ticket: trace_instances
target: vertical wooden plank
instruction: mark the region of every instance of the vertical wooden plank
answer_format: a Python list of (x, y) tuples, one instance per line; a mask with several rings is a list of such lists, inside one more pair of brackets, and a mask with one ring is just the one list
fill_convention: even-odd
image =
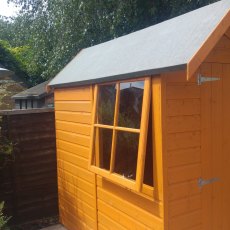
[(222, 173), (222, 166), (223, 168), (222, 161), (223, 157), (222, 148), (222, 104), (222, 64), (212, 64), (212, 72), (211, 76), (217, 76), (221, 78), (221, 80), (212, 82), (211, 84), (212, 96), (211, 114), (212, 132), (212, 140), (211, 144), (212, 148), (213, 172), (212, 178), (220, 178), (220, 181), (219, 181), (207, 186), (212, 186), (213, 188), (212, 200), (213, 204), (212, 215), (212, 223), (213, 229), (222, 229), (222, 224), (223, 224), (222, 220), (223, 198), (223, 182), (224, 184)]
[(154, 174), (154, 179), (157, 183), (157, 189), (155, 192), (155, 197), (163, 202), (163, 222), (164, 230), (169, 230), (169, 199), (168, 195), (169, 191), (168, 174), (168, 165), (167, 160), (168, 162), (167, 147), (167, 128), (166, 124), (167, 118), (167, 91), (166, 84), (168, 76), (163, 74), (152, 86), (152, 97), (153, 99), (152, 104), (156, 103), (154, 95), (157, 94), (160, 100), (160, 104), (156, 104), (153, 108), (153, 114), (155, 121), (157, 125), (155, 128), (155, 124), (153, 124), (154, 136), (153, 135), (154, 140), (153, 143), (155, 144), (154, 155), (155, 156), (154, 161), (155, 161), (154, 166), (155, 169)]
[[(97, 192), (97, 176), (94, 172), (94, 193), (95, 209), (95, 217), (94, 215), (95, 221), (95, 227), (94, 225), (95, 230), (99, 229), (98, 228), (98, 209)], [(93, 86), (90, 87), (91, 95), (91, 109), (92, 107), (91, 111), (93, 111), (94, 115), (92, 117), (94, 118), (92, 118), (93, 120), (91, 121), (95, 122), (96, 107), (97, 99), (95, 102), (94, 100), (98, 97), (94, 95), (97, 93), (98, 89), (97, 87), (97, 91), (95, 88), (96, 93), (95, 91), (94, 93)], [(91, 141), (93, 139), (91, 135)], [(93, 133), (90, 134), (93, 135), (95, 134)], [(94, 127), (91, 128), (94, 130)], [(93, 124), (92, 125), (93, 127)], [(90, 153), (91, 155), (91, 152)]]
[[(211, 133), (212, 129), (211, 118), (211, 82), (207, 82), (200, 86), (201, 94), (201, 152), (202, 174), (202, 178), (207, 179), (212, 178), (212, 156), (211, 151), (212, 153), (211, 142)], [(201, 191), (202, 193), (202, 217), (203, 229), (207, 229), (212, 230), (213, 228), (211, 220), (212, 214), (212, 201), (211, 197), (212, 193), (212, 186), (204, 186)], [(200, 71), (203, 75), (207, 76), (211, 76), (211, 64), (202, 64)]]
[(98, 91), (98, 87), (96, 84), (94, 91), (93, 101), (92, 116), (91, 132), (90, 149), (89, 163), (89, 167), (93, 164), (94, 156), (95, 158), (94, 145), (94, 141), (95, 137), (94, 132), (95, 134), (95, 129), (93, 125), (95, 122), (96, 116), (97, 100)]
[(137, 164), (136, 183), (137, 191), (140, 192), (142, 188), (144, 175), (145, 157), (146, 153), (147, 137), (148, 132), (149, 112), (150, 108), (151, 92), (151, 79), (150, 77), (145, 79), (144, 92), (143, 98), (142, 113), (141, 118), (140, 133), (139, 140), (138, 155)]
[(116, 98), (115, 109), (114, 118), (113, 131), (112, 144), (111, 151), (110, 172), (111, 174), (114, 170), (115, 160), (116, 149), (117, 135), (117, 131), (115, 129), (116, 125), (117, 127), (118, 121), (119, 112), (120, 96), (120, 85), (118, 82), (116, 85), (117, 89), (116, 94)]
[(223, 97), (222, 95), (223, 103), (223, 113), (222, 117), (223, 121), (223, 150), (222, 148), (223, 154), (223, 168), (222, 166), (223, 173), (222, 171), (223, 179), (223, 206), (222, 213), (223, 229), (226, 230), (230, 229), (230, 220), (229, 216), (230, 204), (230, 155), (230, 108), (229, 104), (230, 98), (230, 64), (226, 64), (224, 65), (223, 66)]
[(162, 201), (163, 199), (163, 189), (162, 172), (163, 168), (162, 167), (162, 131), (163, 133), (162, 126), (162, 105), (161, 100), (162, 102), (161, 93), (161, 86), (162, 82), (160, 77), (156, 77), (152, 78), (152, 109), (153, 123), (152, 121), (153, 127), (153, 149), (154, 155), (153, 159), (154, 167), (154, 193), (155, 199)]

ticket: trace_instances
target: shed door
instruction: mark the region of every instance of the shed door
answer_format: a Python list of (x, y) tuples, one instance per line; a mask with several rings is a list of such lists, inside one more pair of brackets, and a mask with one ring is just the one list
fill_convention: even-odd
[(213, 178), (217, 178), (220, 180), (206, 181), (214, 183), (208, 183), (201, 188), (202, 198), (202, 230), (230, 230), (230, 64), (203, 64), (201, 70), (203, 75), (212, 76), (218, 76), (222, 80), (203, 83), (201, 86), (201, 116), (202, 133), (201, 137), (202, 167), (202, 178), (206, 180)]

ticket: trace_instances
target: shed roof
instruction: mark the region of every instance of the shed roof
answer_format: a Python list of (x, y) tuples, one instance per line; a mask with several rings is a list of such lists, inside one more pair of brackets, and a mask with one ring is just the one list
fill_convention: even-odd
[(28, 89), (17, 94), (11, 97), (14, 99), (39, 99), (47, 95), (46, 86), (48, 85), (49, 81), (46, 81), (42, 83)]
[(195, 72), (203, 60), (208, 54), (228, 28), (230, 24), (230, 0), (223, 0), (216, 3), (200, 8), (196, 10), (141, 30), (89, 48), (84, 49), (50, 82), (49, 86), (54, 87), (61, 87), (94, 83), (106, 81), (132, 78), (152, 74), (158, 74), (167, 71), (186, 69), (189, 78)]

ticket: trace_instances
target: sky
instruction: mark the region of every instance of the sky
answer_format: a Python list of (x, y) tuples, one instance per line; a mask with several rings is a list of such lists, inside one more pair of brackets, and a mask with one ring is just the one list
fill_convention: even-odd
[(19, 8), (16, 8), (16, 7), (13, 3), (7, 4), (7, 0), (0, 0), (0, 15), (5, 16), (15, 16), (19, 10)]

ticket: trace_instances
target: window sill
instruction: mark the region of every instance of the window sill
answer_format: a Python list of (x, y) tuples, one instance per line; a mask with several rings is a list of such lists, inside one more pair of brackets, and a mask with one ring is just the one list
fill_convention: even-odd
[(111, 173), (104, 169), (99, 168), (95, 166), (90, 166), (89, 169), (92, 172), (102, 177), (102, 179), (105, 179), (118, 185), (124, 188), (125, 189), (130, 191), (149, 200), (154, 201), (154, 188), (150, 186), (146, 185), (143, 185), (141, 191), (139, 192), (137, 191), (136, 186), (136, 182), (134, 181), (121, 176), (121, 175), (115, 173)]

